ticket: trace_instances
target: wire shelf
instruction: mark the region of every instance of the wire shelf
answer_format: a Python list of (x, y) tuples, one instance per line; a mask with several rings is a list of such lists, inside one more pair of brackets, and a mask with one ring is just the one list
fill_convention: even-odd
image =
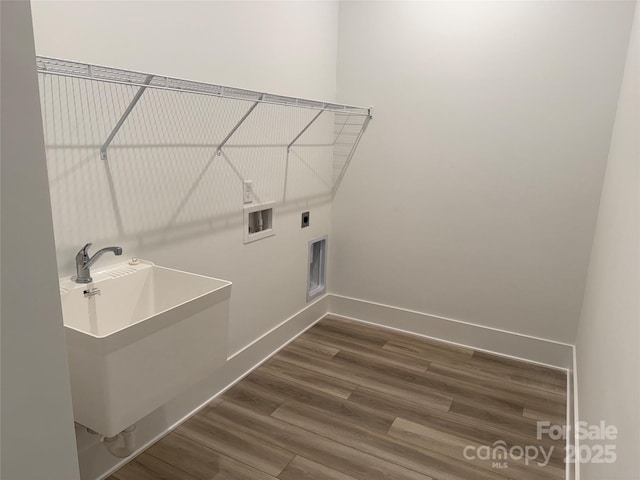
[[(85, 235), (87, 227), (99, 240), (130, 238), (152, 244), (165, 242), (168, 238), (204, 234), (215, 226), (230, 225), (237, 219), (239, 193), (245, 181), (252, 180), (255, 202), (278, 201), (281, 208), (299, 209), (300, 202), (323, 202), (335, 195), (371, 118), (371, 109), (272, 94), (44, 57), (36, 57), (56, 237), (64, 247), (73, 250), (79, 235)], [(97, 213), (86, 218), (87, 209)]]
[[(217, 96), (224, 98), (239, 100), (329, 111), (350, 114), (350, 115), (371, 117), (371, 108), (332, 103), (273, 94), (232, 87), (187, 80), (145, 73), (82, 63), (48, 57), (36, 56), (37, 68), (39, 73), (81, 78), (150, 88), (154, 88)], [(148, 77), (152, 78), (147, 82)]]

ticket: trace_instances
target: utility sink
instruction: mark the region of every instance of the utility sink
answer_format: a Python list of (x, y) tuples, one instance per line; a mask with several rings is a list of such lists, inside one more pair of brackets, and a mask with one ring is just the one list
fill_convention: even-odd
[(105, 269), (92, 269), (93, 283), (76, 284), (70, 276), (59, 281), (68, 352), (75, 421), (105, 436), (116, 435), (210, 374), (227, 361), (227, 339), (231, 282), (158, 266), (146, 261), (118, 263)]

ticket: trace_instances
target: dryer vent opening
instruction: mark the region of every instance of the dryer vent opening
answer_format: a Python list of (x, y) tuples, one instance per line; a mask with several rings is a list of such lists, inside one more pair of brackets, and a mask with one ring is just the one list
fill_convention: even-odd
[(307, 302), (322, 294), (326, 292), (326, 264), (327, 242), (327, 235), (309, 242), (309, 263), (308, 270), (307, 293)]

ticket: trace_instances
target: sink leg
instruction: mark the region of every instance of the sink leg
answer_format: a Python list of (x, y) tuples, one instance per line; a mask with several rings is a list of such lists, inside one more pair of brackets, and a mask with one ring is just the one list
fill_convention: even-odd
[[(135, 450), (135, 435), (136, 425), (132, 425), (113, 437), (103, 437), (102, 441), (111, 454), (119, 458), (125, 458), (131, 455)], [(123, 442), (124, 446), (120, 446)], [(122, 442), (118, 440), (122, 439)]]

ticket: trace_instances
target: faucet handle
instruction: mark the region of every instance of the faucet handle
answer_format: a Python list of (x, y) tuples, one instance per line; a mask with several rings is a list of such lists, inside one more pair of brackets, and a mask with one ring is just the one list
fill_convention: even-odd
[(76, 262), (82, 262), (86, 261), (89, 257), (88, 252), (89, 247), (93, 244), (88, 242), (85, 246), (80, 249), (76, 256)]

